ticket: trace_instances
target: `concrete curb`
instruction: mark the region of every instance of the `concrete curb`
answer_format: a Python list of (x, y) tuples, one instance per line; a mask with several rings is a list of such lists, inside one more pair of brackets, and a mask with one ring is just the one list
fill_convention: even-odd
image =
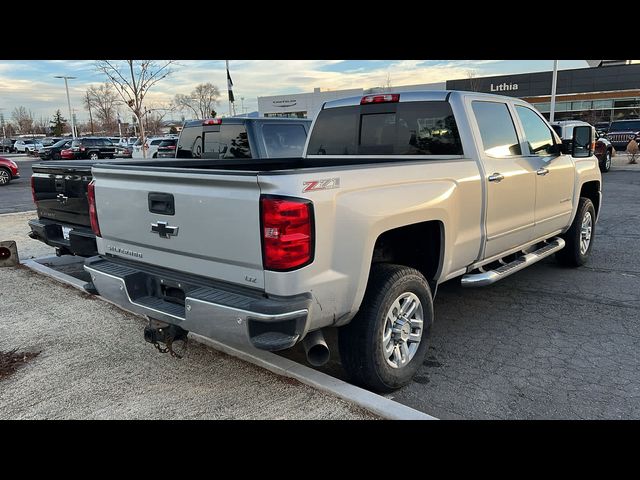
[[(424, 413), (389, 399), (330, 376), (306, 366), (266, 351), (254, 350), (250, 351), (232, 347), (211, 339), (195, 334), (189, 334), (194, 340), (232, 356), (266, 369), (278, 375), (290, 377), (319, 390), (354, 404), (386, 419), (395, 420), (437, 420), (437, 418)], [(42, 263), (61, 264), (74, 263), (75, 259), (68, 261), (62, 257), (52, 256), (26, 260), (20, 263), (32, 270), (51, 278), (74, 287), (86, 293), (83, 287), (85, 282), (46, 266)], [(99, 296), (95, 297), (141, 318), (145, 317), (124, 308)]]

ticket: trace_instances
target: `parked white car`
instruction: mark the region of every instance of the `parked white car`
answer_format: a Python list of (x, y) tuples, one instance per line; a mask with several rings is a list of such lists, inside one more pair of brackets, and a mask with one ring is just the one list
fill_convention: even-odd
[[(157, 154), (158, 148), (160, 144), (163, 140), (167, 140), (172, 139), (177, 137), (174, 134), (173, 136), (151, 137), (147, 138), (145, 144), (145, 148), (147, 151), (146, 158), (157, 158)], [(132, 158), (136, 158), (140, 159), (144, 158), (143, 156), (142, 145), (139, 139), (133, 146)]]
[(14, 143), (14, 148), (17, 153), (27, 153), (31, 154), (40, 149), (44, 148), (43, 144), (38, 141), (29, 139), (23, 140), (25, 139), (19, 139)]

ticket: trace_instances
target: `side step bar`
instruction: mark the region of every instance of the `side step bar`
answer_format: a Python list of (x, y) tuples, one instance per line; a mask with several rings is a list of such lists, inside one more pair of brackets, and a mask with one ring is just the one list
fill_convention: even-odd
[(461, 282), (462, 287), (479, 287), (492, 284), (517, 272), (562, 249), (565, 245), (565, 241), (559, 237), (555, 237), (545, 245), (539, 249), (521, 256), (511, 262), (493, 270), (484, 272), (471, 274), (471, 273), (463, 275)]

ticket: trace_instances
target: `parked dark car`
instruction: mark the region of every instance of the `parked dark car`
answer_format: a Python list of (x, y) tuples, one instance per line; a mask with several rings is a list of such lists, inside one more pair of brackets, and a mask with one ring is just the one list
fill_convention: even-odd
[(19, 169), (17, 164), (13, 161), (4, 157), (0, 157), (0, 186), (5, 186), (13, 179), (19, 178)]
[(175, 158), (176, 154), (177, 138), (171, 139), (164, 140), (159, 144), (156, 156), (159, 158)]
[(88, 159), (95, 160), (105, 158), (114, 158), (115, 154), (115, 146), (108, 138), (90, 137), (86, 137), (82, 138), (77, 138), (72, 142), (71, 149), (73, 153), (73, 159)]
[(629, 120), (618, 120), (612, 121), (606, 137), (612, 144), (617, 151), (625, 151), (629, 141), (640, 135), (640, 119), (631, 119)]
[(73, 140), (71, 139), (62, 139), (50, 146), (46, 146), (38, 151), (39, 157), (43, 160), (57, 160), (61, 159), (61, 150), (72, 148), (71, 147)]
[(66, 139), (62, 137), (46, 137), (41, 140), (42, 145), (45, 147), (51, 146), (60, 141)]
[(1, 141), (0, 145), (1, 145), (0, 151), (4, 152), (11, 153), (15, 152), (14, 143), (15, 145), (16, 139), (14, 139), (6, 138)]

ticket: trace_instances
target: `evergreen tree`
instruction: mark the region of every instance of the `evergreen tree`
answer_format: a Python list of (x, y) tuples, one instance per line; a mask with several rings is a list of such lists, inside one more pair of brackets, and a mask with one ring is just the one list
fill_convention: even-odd
[(60, 110), (58, 109), (54, 115), (52, 120), (50, 121), (51, 127), (50, 125), (51, 134), (55, 136), (62, 136), (63, 130), (66, 125), (67, 120), (63, 118)]

